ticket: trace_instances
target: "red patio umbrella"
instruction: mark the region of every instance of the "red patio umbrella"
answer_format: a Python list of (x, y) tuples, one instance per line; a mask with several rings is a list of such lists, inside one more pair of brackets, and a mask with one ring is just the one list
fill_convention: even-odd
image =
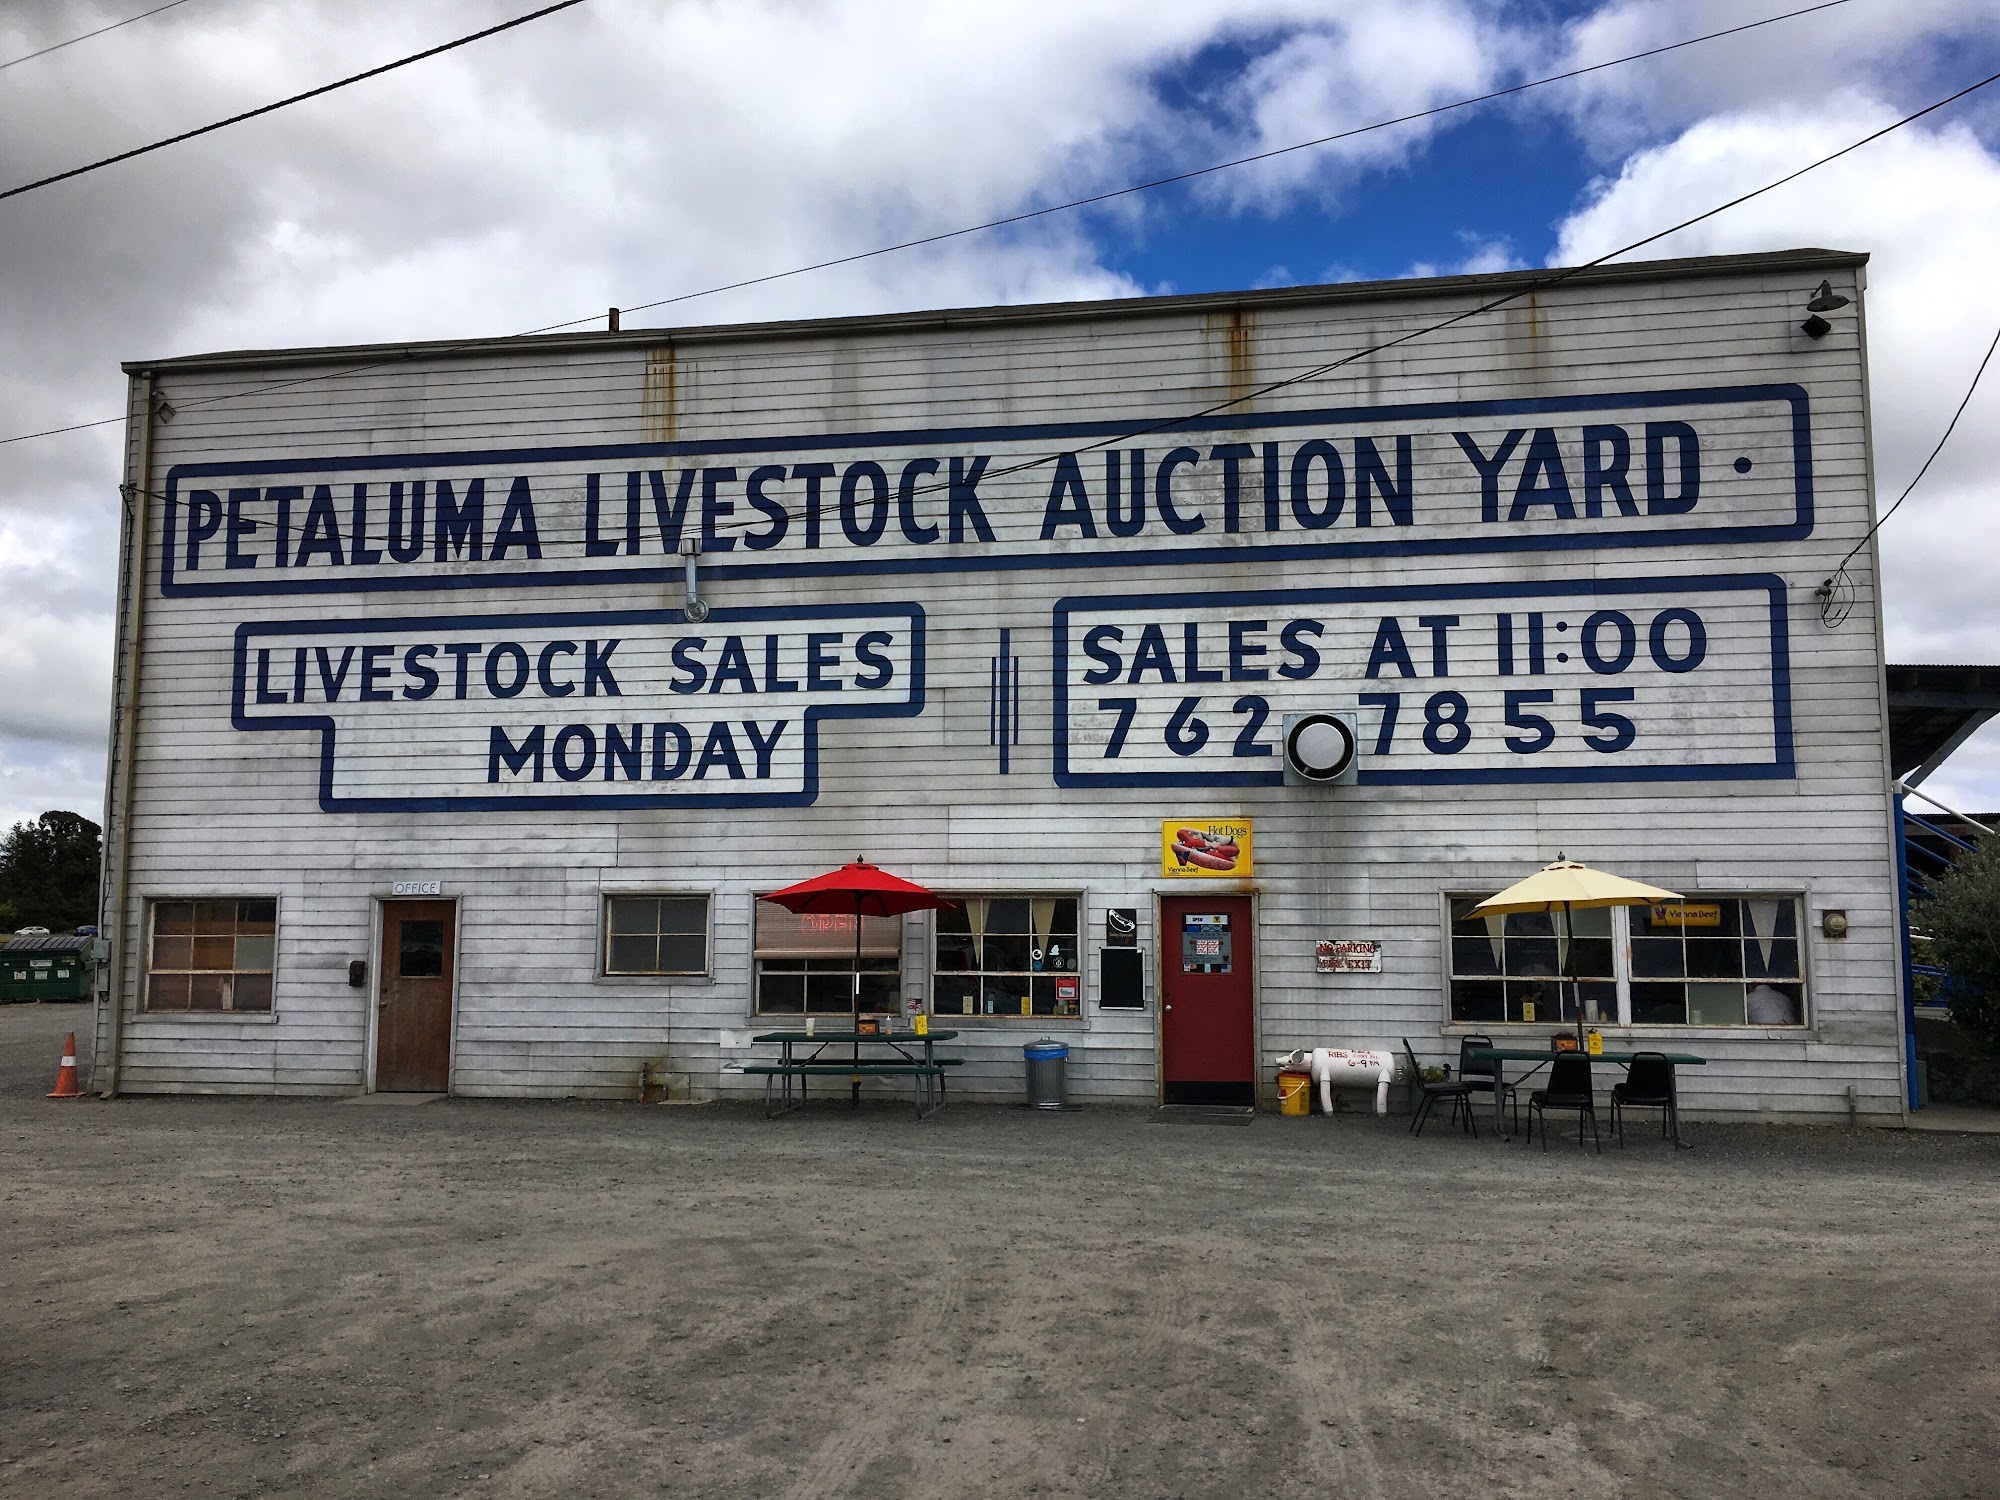
[[(829, 913), (855, 916), (855, 959), (851, 996), (852, 1028), (858, 1035), (863, 916), (892, 916), (920, 910), (944, 909), (956, 905), (920, 886), (859, 859), (836, 869), (762, 897), (796, 914)], [(859, 1080), (857, 1075), (852, 1086), (852, 1101), (858, 1105)], [(859, 1062), (859, 1040), (854, 1041), (854, 1061)]]

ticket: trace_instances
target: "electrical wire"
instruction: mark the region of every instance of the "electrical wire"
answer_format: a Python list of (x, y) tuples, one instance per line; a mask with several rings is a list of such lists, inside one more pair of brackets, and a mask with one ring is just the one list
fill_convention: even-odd
[[(1535, 278), (1511, 291), (1440, 320), (1186, 414), (1148, 423), (1088, 444), (1053, 452), (991, 471), (987, 477), (995, 479), (1163, 431), (1176, 429), (1251, 401), (1324, 376), (1347, 365), (1454, 326), (1565, 282), (1581, 273), (1691, 227), (1796, 180), (2000, 80), (1999, 72), (1957, 91), (1796, 170), (1673, 225), (1588, 261)], [(913, 488), (912, 496), (949, 488), (946, 482)], [(760, 521), (729, 523), (732, 529), (746, 529), (764, 524)]]
[[(994, 480), (1156, 433), (1182, 428), (1245, 403), (1324, 376), (1347, 365), (1457, 325), (1566, 282), (1584, 272), (1698, 224), (1799, 179), (2000, 80), (1998, 72), (1958, 90), (1804, 166), (1681, 221), (1587, 261), (1533, 278), (1512, 290), (1444, 318), (1199, 409), (1129, 428), (1091, 443), (1056, 450), (986, 472), (985, 480)], [(2000, 348), (2000, 331), (1944, 436), (1948, 439), (1995, 350)], [(770, 515), (758, 519), (718, 524), (717, 531), (743, 531), (768, 525)], [(910, 498), (949, 489), (949, 481), (912, 487)], [(788, 520), (801, 519), (802, 512), (783, 511)], [(1829, 579), (1822, 589), (1832, 590), (1835, 580)]]
[[(1825, 0), (1818, 4), (1711, 33), (1548, 76), (1370, 124), (1050, 206), (854, 254), (621, 309), (621, 312), (642, 312), (719, 293), (739, 290), (904, 250), (926, 246), (1109, 201), (1333, 143), (1394, 126), (1419, 121), (1640, 60), (1824, 10), (1848, 0)], [(595, 320), (591, 317), (532, 331), (549, 332)]]
[(185, 4), (188, 0), (168, 0), (166, 3), (136, 15), (89, 32), (0, 63), (1, 70), (41, 57), (88, 40)]
[(1987, 368), (2000, 346), (2000, 329), (1996, 329), (1995, 335), (1979, 365), (1968, 388), (1941, 437), (1920, 468), (1896, 500), (1874, 523), (1841, 562), (1841, 570), (1857, 554), (1907, 499), (1944, 449), (1974, 395)]
[(241, 123), (385, 74), (459, 48), (581, 4), (586, 0), (557, 0), (543, 8), (370, 69), (203, 126), (33, 181), (0, 191), (0, 202), (129, 160)]
[[(1091, 205), (1429, 117), (1796, 18), (1844, 4), (1850, 0), (1823, 0), (1813, 5), (1508, 87), (1504, 89), (1256, 154), (1012, 216), (741, 281), (709, 287), (625, 309), (638, 312), (798, 276)], [(394, 358), (370, 361), (291, 380), (192, 400), (187, 406), (208, 405), (366, 372), (413, 357), (406, 352)], [(125, 421), (121, 415), (0, 438), (0, 446), (87, 430)], [(597, 313), (527, 330), (512, 336), (524, 338), (594, 323), (604, 315)], [(430, 344), (424, 352), (432, 357), (493, 342), (484, 337)]]

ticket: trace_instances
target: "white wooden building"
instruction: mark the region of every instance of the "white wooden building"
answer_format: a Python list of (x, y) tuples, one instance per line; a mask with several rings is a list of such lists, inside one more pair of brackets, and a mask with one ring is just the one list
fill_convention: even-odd
[[(1861, 255), (1805, 251), (1596, 268), (1306, 379), (1295, 378), (1530, 287), (1536, 273), (744, 326), (202, 356), (133, 363), (104, 928), (113, 945), (97, 1021), (98, 1089), (635, 1097), (650, 1065), (679, 1097), (747, 1092), (757, 1032), (847, 1011), (853, 930), (787, 916), (757, 895), (861, 856), (957, 899), (954, 911), (867, 924), (867, 1004), (930, 1014), (968, 1059), (953, 1092), (1019, 1096), (1024, 1041), (1067, 1040), (1071, 1094), (1086, 1100), (1270, 1098), (1273, 1055), (1299, 1045), (1397, 1047), (1454, 1063), (1463, 1034), (1543, 1042), (1564, 1024), (1555, 939), (1532, 917), (1489, 926), (1464, 908), (1561, 853), (1683, 893), (1683, 907), (1584, 916), (1571, 955), (1587, 1014), (1614, 1047), (1699, 1053), (1680, 1085), (1689, 1115), (1898, 1120), (1904, 1108), (1896, 885), (1874, 548), (1860, 549), (1845, 621), (1815, 594), (1873, 517)], [(1290, 715), (1351, 715), (1356, 770), (1330, 785), (1286, 777), (1280, 742)], [(1801, 327), (1821, 281), (1846, 299), (1818, 338)]]

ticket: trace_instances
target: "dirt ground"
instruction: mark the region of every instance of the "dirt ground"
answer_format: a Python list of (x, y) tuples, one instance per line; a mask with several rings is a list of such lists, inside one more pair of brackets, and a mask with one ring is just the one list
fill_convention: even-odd
[(772, 1124), (742, 1107), (161, 1100), (46, 1102), (62, 1033), (87, 1013), (54, 1005), (0, 1010), (0, 1495), (1002, 1496), (1994, 1496), (2000, 1487), (2000, 1138), (1697, 1126), (1698, 1150), (1675, 1157), (1652, 1138), (1597, 1156), (1506, 1146), (1358, 1115), (1224, 1127), (1152, 1124), (1146, 1112), (1099, 1109), (1059, 1116), (955, 1105), (924, 1126), (899, 1109), (819, 1107)]

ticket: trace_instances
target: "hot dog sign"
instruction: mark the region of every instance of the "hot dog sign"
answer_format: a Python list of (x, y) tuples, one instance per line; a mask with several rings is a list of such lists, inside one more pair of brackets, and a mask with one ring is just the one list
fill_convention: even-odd
[(1170, 818), (1162, 821), (1162, 874), (1170, 878), (1246, 878), (1253, 874), (1252, 824), (1249, 819), (1206, 819)]

